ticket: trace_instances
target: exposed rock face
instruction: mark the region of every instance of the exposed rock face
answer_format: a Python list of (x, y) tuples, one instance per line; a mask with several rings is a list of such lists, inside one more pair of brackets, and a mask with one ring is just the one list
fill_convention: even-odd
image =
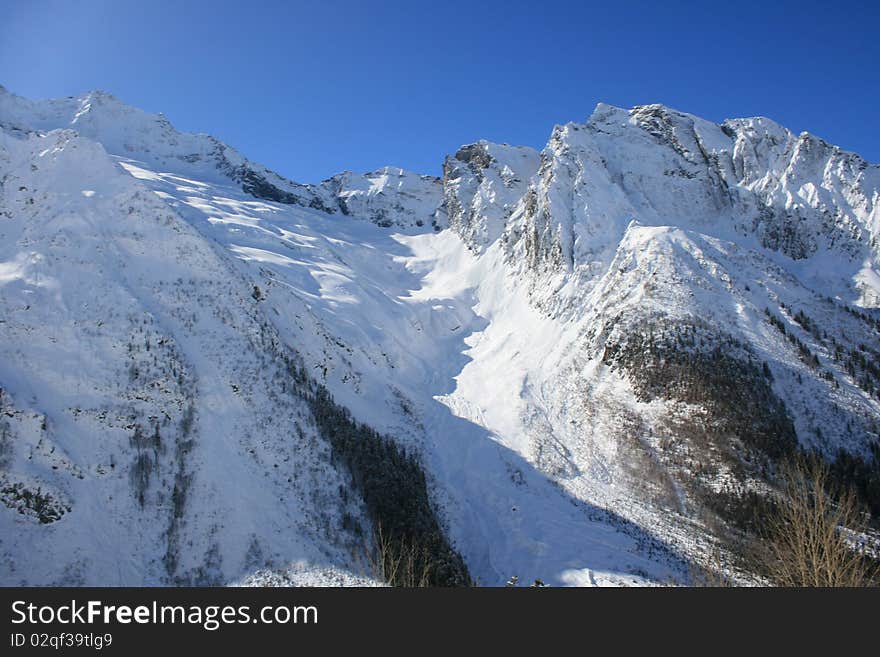
[(447, 157), (443, 167), (444, 203), (450, 226), (458, 233), (470, 248), (478, 252), (483, 250), (499, 238), (513, 209), (526, 191), (530, 180), (537, 170), (539, 159), (537, 152), (530, 148), (493, 144), (483, 141), (475, 144), (464, 146), (452, 157)]

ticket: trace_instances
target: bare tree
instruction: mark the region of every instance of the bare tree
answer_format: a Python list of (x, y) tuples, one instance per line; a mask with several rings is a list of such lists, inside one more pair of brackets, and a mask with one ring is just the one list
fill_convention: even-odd
[(422, 588), (431, 586), (431, 574), (432, 566), (429, 551), (418, 546), (417, 542), (393, 538), (378, 524), (374, 533), (372, 545), (365, 545), (364, 552), (370, 571), (374, 577), (396, 587)]
[(759, 563), (770, 582), (780, 586), (797, 587), (853, 587), (870, 585), (876, 572), (870, 560), (850, 537), (859, 535), (866, 530), (864, 516), (852, 491), (834, 490), (831, 485), (828, 466), (823, 461), (801, 459), (784, 468), (781, 474), (781, 495), (775, 510), (769, 514), (763, 529), (757, 557)]

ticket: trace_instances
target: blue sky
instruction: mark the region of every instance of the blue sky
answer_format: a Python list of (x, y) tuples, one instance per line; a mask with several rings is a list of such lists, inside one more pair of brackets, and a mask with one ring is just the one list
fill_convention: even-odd
[(315, 182), (343, 169), (365, 171), (387, 164), (439, 175), (444, 154), (479, 138), (542, 147), (556, 122), (584, 121), (598, 101), (623, 106), (659, 102), (718, 121), (734, 116), (767, 115), (797, 132), (807, 130), (880, 163), (880, 37), (880, 3), (744, 1), (729, 3), (663, 1), (651, 2), (458, 1), (250, 1), (0, 0), (0, 85), (31, 98), (63, 96), (101, 88), (136, 106), (165, 113), (178, 128), (213, 134), (291, 178)]

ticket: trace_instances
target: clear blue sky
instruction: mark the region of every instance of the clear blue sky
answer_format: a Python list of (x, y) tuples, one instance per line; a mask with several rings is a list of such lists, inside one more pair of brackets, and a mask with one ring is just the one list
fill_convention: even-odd
[(735, 2), (506, 1), (262, 1), (0, 0), (0, 84), (30, 98), (65, 96), (100, 88), (149, 111), (163, 111), (179, 129), (212, 133), (255, 159), (298, 181), (317, 181), (345, 168), (361, 172), (387, 164), (439, 175), (443, 155), (479, 138), (542, 147), (555, 123), (585, 119), (599, 100), (621, 106), (659, 102), (718, 121), (731, 116), (768, 115), (797, 132), (807, 130), (877, 162), (880, 158), (880, 2), (741, 1)]

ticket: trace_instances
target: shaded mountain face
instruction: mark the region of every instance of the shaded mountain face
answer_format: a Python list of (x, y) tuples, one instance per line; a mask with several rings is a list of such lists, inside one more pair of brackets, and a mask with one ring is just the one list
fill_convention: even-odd
[(379, 579), (371, 541), (379, 526), (405, 541), (431, 546), (436, 583), (497, 585), (516, 575), (523, 581), (584, 585), (684, 581), (689, 568), (710, 558), (718, 526), (735, 521), (735, 499), (765, 488), (775, 463), (802, 448), (856, 461), (870, 479), (880, 434), (880, 243), (880, 168), (808, 134), (795, 135), (766, 118), (736, 119), (718, 125), (657, 105), (624, 110), (600, 104), (587, 122), (556, 127), (543, 151), (477, 141), (445, 159), (442, 180), (389, 167), (366, 174), (342, 173), (317, 185), (290, 182), (210, 136), (180, 133), (163, 117), (131, 108), (105, 93), (35, 103), (0, 90), (0, 582), (7, 584), (363, 583)]

